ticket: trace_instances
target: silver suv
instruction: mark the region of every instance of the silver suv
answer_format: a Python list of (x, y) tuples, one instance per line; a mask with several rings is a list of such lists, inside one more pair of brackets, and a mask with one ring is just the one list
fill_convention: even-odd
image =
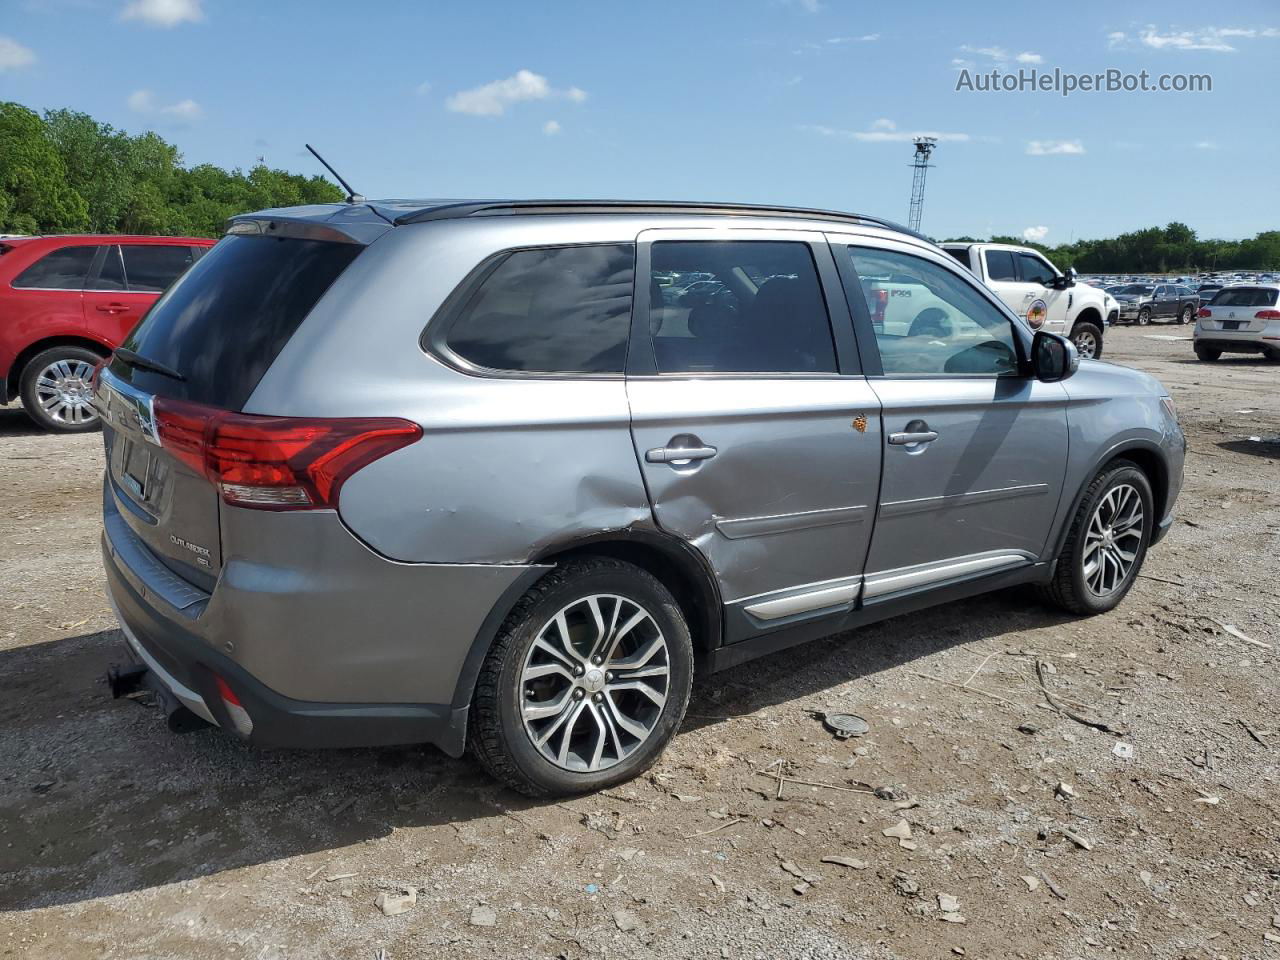
[(1169, 396), (1150, 375), (1078, 357), (1063, 337), (1031, 330), (946, 253), (922, 237), (871, 217), (784, 208), (662, 203), (393, 201), (274, 210), (234, 218), (225, 237), (158, 302), (96, 379), (106, 452), (104, 558), (110, 594), (135, 664), (114, 674), (117, 691), (142, 682), (156, 689), (175, 727), (209, 722), (264, 746), (336, 746), (431, 742), (455, 757), (469, 748), (496, 777), (531, 795), (593, 790), (634, 776), (653, 763), (682, 721), (693, 676), (901, 613), (1015, 584), (1038, 584), (1047, 599), (1079, 615), (1111, 610), (1132, 586), (1148, 548), (1169, 529), (1186, 447)]

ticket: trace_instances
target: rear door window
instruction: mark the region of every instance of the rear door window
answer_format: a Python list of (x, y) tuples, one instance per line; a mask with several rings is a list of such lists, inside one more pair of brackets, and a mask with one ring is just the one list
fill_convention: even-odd
[(89, 269), (99, 249), (99, 245), (78, 245), (63, 247), (52, 251), (24, 270), (11, 282), (14, 288), (36, 289), (77, 290), (83, 289)]
[(656, 369), (659, 374), (709, 373), (834, 373), (837, 369), (831, 326), (815, 264), (808, 243), (789, 241), (657, 241), (651, 245), (650, 324)]
[(124, 244), (122, 249), (128, 289), (133, 292), (164, 292), (195, 260), (190, 246), (184, 245), (150, 244), (144, 245)]
[(241, 408), (273, 361), (329, 287), (364, 248), (357, 244), (282, 237), (240, 235), (226, 237), (166, 291), (124, 343), (124, 347), (176, 370), (184, 379), (178, 380), (115, 360), (111, 371), (142, 390), (232, 409)]
[(1017, 282), (1017, 276), (1014, 264), (1013, 255), (1010, 251), (996, 250), (989, 250), (984, 252), (989, 280)]
[(635, 258), (634, 244), (602, 244), (514, 251), (505, 255), (489, 268), (452, 320), (447, 320), (443, 340), (444, 352), (468, 366), (494, 371), (528, 374), (607, 375), (623, 373), (629, 333)]
[(106, 248), (104, 256), (97, 273), (90, 281), (90, 288), (95, 291), (121, 291), (126, 289), (123, 266), (118, 245), (111, 245)]

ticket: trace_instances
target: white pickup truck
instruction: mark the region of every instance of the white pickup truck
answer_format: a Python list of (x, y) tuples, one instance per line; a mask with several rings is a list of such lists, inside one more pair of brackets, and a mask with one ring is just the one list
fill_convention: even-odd
[(1069, 337), (1075, 344), (1082, 358), (1101, 358), (1103, 350), (1103, 334), (1107, 325), (1115, 322), (1119, 311), (1119, 304), (1105, 291), (1076, 281), (1074, 269), (1064, 274), (1033, 248), (995, 243), (955, 243), (942, 243), (943, 249), (971, 271), (1017, 314), (1025, 318), (1033, 329), (1043, 328)]

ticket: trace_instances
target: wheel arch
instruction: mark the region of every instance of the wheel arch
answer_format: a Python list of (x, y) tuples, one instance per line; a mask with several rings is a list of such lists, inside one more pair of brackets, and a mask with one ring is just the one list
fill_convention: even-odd
[(1099, 309), (1091, 305), (1082, 308), (1072, 322), (1070, 332), (1073, 333), (1077, 325), (1081, 323), (1090, 323), (1094, 325), (1099, 329), (1100, 333), (1104, 333), (1105, 329), (1105, 320)]
[(1091, 483), (1098, 473), (1120, 461), (1129, 461), (1140, 469), (1151, 483), (1156, 521), (1165, 515), (1169, 490), (1169, 467), (1159, 446), (1154, 441), (1140, 438), (1133, 438), (1119, 443), (1107, 449), (1091, 466), (1085, 473), (1083, 479), (1061, 524), (1051, 556), (1056, 558), (1061, 552), (1070, 531), (1071, 525)]
[(709, 662), (712, 651), (720, 645), (722, 632), (722, 606), (717, 582), (700, 554), (683, 540), (656, 530), (624, 529), (580, 536), (545, 548), (529, 560), (525, 573), (511, 584), (496, 601), (476, 634), (458, 677), (452, 704), (454, 726), (460, 733), (457, 750), (465, 740), (466, 715), (483, 662), (507, 617), (523, 595), (543, 576), (557, 566), (577, 557), (605, 556), (631, 563), (649, 572), (671, 592), (680, 606), (691, 631), (696, 660), (700, 667)]
[(104, 357), (110, 354), (113, 347), (105, 341), (83, 333), (44, 337), (26, 346), (16, 355), (4, 380), (4, 398), (7, 403), (18, 396), (20, 379), (27, 364), (33, 357), (47, 349), (60, 346), (77, 346), (93, 351)]

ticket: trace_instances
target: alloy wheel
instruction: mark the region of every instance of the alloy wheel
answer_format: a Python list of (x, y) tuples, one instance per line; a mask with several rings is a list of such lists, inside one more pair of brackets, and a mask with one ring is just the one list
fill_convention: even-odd
[(1151, 314), (1149, 308), (1143, 308), (1138, 312), (1137, 319), (1137, 323), (1140, 325), (1148, 325), (1151, 318)]
[(1191, 322), (1193, 313), (1191, 306), (1186, 306), (1180, 314), (1180, 324), (1185, 325)]
[(1085, 538), (1082, 559), (1084, 580), (1090, 591), (1097, 597), (1109, 596), (1125, 584), (1137, 561), (1142, 542), (1144, 513), (1142, 497), (1134, 486), (1126, 483), (1117, 485), (1106, 492), (1093, 512)]
[(1079, 355), (1083, 359), (1092, 359), (1096, 356), (1097, 350), (1097, 339), (1092, 332), (1087, 330), (1078, 332), (1073, 339)]
[(662, 715), (670, 687), (670, 657), (667, 642), (654, 617), (640, 604), (619, 595), (597, 594), (573, 601), (561, 609), (541, 628), (527, 654), (521, 676), (521, 711), (525, 731), (540, 754), (556, 766), (576, 772), (597, 772), (625, 760), (649, 738)]
[(35, 389), (36, 398), (43, 412), (56, 423), (78, 426), (86, 425), (97, 420), (97, 413), (92, 403), (91, 379), (93, 370), (92, 365), (82, 359), (73, 358), (56, 360), (46, 366), (36, 378)]

